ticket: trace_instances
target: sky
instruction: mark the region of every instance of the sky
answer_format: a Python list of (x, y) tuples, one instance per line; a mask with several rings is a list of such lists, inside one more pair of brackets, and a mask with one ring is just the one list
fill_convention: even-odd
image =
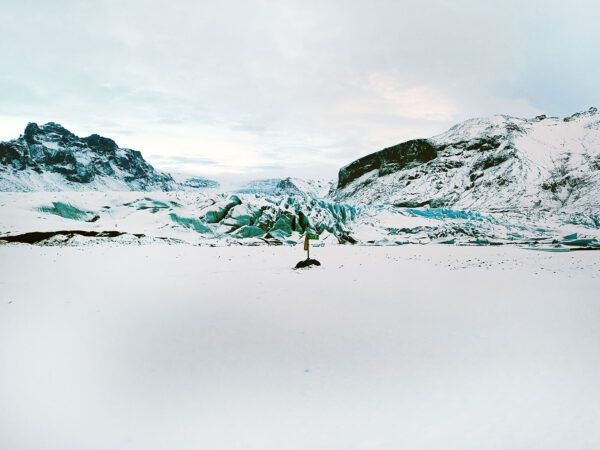
[(562, 117), (600, 104), (600, 26), (600, 3), (595, 1), (487, 1), (483, 0), (423, 1), (309, 1), (192, 1), (164, 0), (28, 1), (0, 0), (0, 141), (19, 137), (28, 122), (57, 122), (78, 135), (100, 134), (114, 139), (121, 147), (138, 149), (156, 168), (223, 179), (290, 176), (335, 178), (338, 168), (362, 156), (409, 139), (433, 136), (468, 118), (500, 114), (528, 117), (543, 113)]

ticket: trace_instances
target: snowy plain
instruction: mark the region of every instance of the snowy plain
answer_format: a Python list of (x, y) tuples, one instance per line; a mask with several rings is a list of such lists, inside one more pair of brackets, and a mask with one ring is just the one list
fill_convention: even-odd
[(44, 247), (21, 245), (0, 245), (0, 448), (13, 450), (198, 449), (344, 449), (594, 449), (600, 446), (600, 251), (548, 253), (510, 247), (400, 246), (393, 247), (337, 246), (314, 248), (310, 255), (322, 261), (322, 267), (296, 271), (291, 268), (305, 255), (300, 246), (222, 247), (175, 245)]

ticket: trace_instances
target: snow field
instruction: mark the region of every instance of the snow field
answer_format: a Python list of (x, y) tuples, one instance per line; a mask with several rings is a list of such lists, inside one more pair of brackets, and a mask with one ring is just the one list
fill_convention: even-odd
[(600, 327), (600, 252), (545, 253), (504, 247), (463, 247), (429, 246), (369, 247), (344, 246), (315, 248), (311, 252), (324, 266), (301, 271), (290, 269), (305, 254), (300, 247), (236, 247), (220, 248), (156, 245), (136, 247), (42, 247), (11, 245), (0, 249), (0, 448), (49, 450), (92, 449), (462, 449), (582, 449), (600, 446)]

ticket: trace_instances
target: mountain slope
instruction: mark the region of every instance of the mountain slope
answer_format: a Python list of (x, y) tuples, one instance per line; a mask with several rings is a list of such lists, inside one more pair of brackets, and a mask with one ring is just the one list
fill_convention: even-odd
[(281, 196), (298, 196), (317, 199), (326, 197), (333, 182), (321, 179), (304, 179), (293, 177), (285, 178), (274, 178), (250, 181), (234, 191), (238, 193), (248, 193)]
[(95, 190), (130, 191), (151, 191), (176, 189), (178, 185), (169, 174), (159, 172), (146, 162), (139, 151), (118, 147), (113, 140), (94, 134), (88, 137), (80, 138), (58, 124), (51, 122), (41, 126), (34, 123), (28, 124), (23, 135), (16, 139), (6, 142), (0, 142), (0, 191), (72, 191)]
[(595, 107), (563, 119), (540, 116), (533, 119), (522, 119), (503, 115), (465, 121), (432, 138), (409, 141), (359, 159), (340, 169), (337, 187), (332, 193), (332, 199), (357, 205), (374, 204), (391, 204), (407, 207), (431, 206), (484, 211), (509, 211), (514, 212), (563, 210), (589, 214), (600, 212), (600, 114)]
[(170, 172), (170, 174), (175, 181), (179, 186), (178, 190), (195, 190), (199, 189), (208, 190), (212, 189), (212, 190), (220, 188), (220, 183), (214, 180), (199, 176), (186, 173), (176, 172)]

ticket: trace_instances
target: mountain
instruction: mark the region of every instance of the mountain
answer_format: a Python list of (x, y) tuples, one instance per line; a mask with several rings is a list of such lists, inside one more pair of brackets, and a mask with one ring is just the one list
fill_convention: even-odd
[(274, 193), (278, 185), (282, 178), (270, 178), (268, 179), (253, 180), (245, 183), (241, 186), (233, 190), (234, 192), (242, 194), (261, 194), (270, 195)]
[(0, 191), (80, 191), (85, 190), (136, 191), (160, 191), (177, 189), (178, 185), (169, 174), (157, 171), (144, 159), (139, 151), (118, 147), (113, 140), (95, 134), (82, 138), (75, 135), (58, 124), (51, 122), (41, 126), (30, 122), (25, 129), (24, 134), (17, 139), (6, 142), (0, 142)]
[(219, 188), (220, 184), (216, 181), (201, 177), (189, 177), (179, 183), (182, 187), (190, 189), (215, 189)]
[(428, 139), (411, 140), (363, 157), (340, 169), (337, 184), (330, 194), (333, 200), (358, 205), (390, 204), (399, 207), (436, 207), (493, 212), (566, 211), (595, 217), (600, 221), (600, 114), (595, 107), (565, 118), (539, 116), (532, 119), (524, 119), (503, 115), (480, 119), (471, 119), (454, 126), (446, 132)]
[(304, 179), (291, 177), (285, 178), (274, 178), (250, 181), (234, 191), (238, 193), (248, 193), (281, 196), (299, 196), (317, 199), (326, 197), (332, 186), (332, 181), (318, 179), (314, 180), (310, 179)]
[(327, 197), (333, 183), (331, 181), (319, 179), (304, 179), (292, 177), (284, 178), (278, 183), (275, 194), (280, 195), (299, 195), (317, 199)]
[(172, 177), (179, 185), (178, 189), (181, 190), (211, 189), (216, 189), (220, 188), (220, 183), (214, 180), (209, 179), (204, 177), (192, 175), (184, 173), (174, 172), (169, 172)]

